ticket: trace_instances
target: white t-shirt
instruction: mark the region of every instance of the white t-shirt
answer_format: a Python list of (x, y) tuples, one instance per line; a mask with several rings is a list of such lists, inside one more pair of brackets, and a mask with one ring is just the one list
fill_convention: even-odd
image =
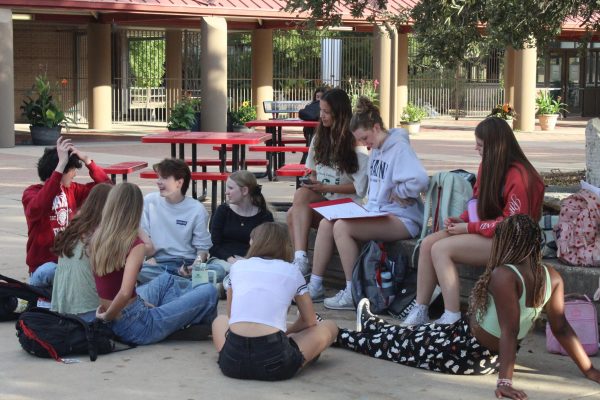
[(230, 273), (228, 277), (230, 286), (233, 292), (233, 296), (229, 323), (244, 322), (259, 323), (277, 328), (285, 332), (287, 328), (287, 311), (294, 296), (306, 293), (308, 289), (305, 281), (297, 266), (281, 260), (253, 257), (246, 260), (241, 260), (232, 265)]

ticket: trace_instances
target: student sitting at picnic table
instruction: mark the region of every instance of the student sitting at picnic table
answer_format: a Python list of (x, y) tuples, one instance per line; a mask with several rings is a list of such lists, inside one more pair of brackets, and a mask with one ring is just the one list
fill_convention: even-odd
[[(310, 184), (303, 184), (294, 194), (293, 203), (287, 214), (287, 221), (295, 252), (294, 261), (304, 276), (311, 270), (307, 255), (308, 237), (311, 227), (317, 228), (322, 217), (310, 207), (311, 203), (348, 197), (361, 204), (366, 193), (368, 181), (367, 176), (368, 153), (366, 147), (358, 145), (349, 128), (352, 111), (350, 100), (346, 92), (340, 89), (331, 89), (322, 96), (320, 102), (320, 123), (309, 148), (306, 166), (312, 170)], [(333, 238), (329, 232), (325, 233), (317, 230), (317, 242), (322, 241), (333, 243)], [(322, 256), (329, 258), (331, 254)]]
[(370, 313), (368, 299), (362, 299), (358, 306), (356, 332), (340, 328), (337, 341), (340, 347), (378, 358), (417, 368), (457, 375), (477, 375), (499, 373), (495, 393), (497, 398), (527, 399), (527, 395), (514, 387), (512, 381), (519, 342), (524, 339), (544, 307), (552, 332), (586, 378), (600, 383), (600, 371), (595, 369), (564, 314), (564, 284), (560, 274), (551, 267), (542, 264), (541, 247), (541, 231), (539, 225), (527, 215), (514, 215), (499, 223), (496, 227), (487, 268), (474, 287), (469, 304), (469, 314), (449, 326), (435, 323), (406, 327), (390, 324)]
[[(388, 132), (385, 128), (378, 108), (367, 97), (360, 97), (350, 124), (350, 129), (357, 140), (370, 148), (368, 201), (365, 207), (369, 211), (389, 213), (387, 215), (375, 218), (355, 219), (321, 220), (318, 232), (334, 239), (342, 264), (347, 286), (333, 297), (324, 299), (324, 307), (334, 309), (355, 309), (352, 293), (351, 283), (354, 264), (360, 253), (360, 244), (372, 240), (388, 242), (411, 238), (419, 234), (423, 217), (423, 205), (420, 199), (420, 193), (426, 191), (429, 179), (426, 171), (410, 145), (408, 134), (405, 129), (393, 129)], [(331, 241), (317, 240), (314, 247), (313, 269), (308, 287), (313, 301), (322, 301), (324, 296), (322, 281), (334, 245)]]
[(225, 272), (229, 273), (229, 266), (245, 256), (250, 246), (250, 234), (254, 228), (266, 222), (270, 222), (274, 220), (254, 174), (246, 170), (240, 170), (232, 173), (227, 180), (225, 193), (227, 198), (227, 203), (220, 205), (216, 210), (210, 222), (210, 231), (213, 245), (210, 249), (210, 255), (226, 262), (227, 263), (218, 263), (225, 268)]
[(95, 186), (90, 192), (87, 198), (67, 228), (57, 234), (52, 251), (59, 256), (52, 291), (51, 310), (61, 313), (74, 314), (88, 321), (95, 320), (96, 310), (99, 305), (99, 300), (88, 254), (90, 238), (100, 223), (102, 212), (112, 185), (102, 183)]
[[(58, 258), (51, 250), (56, 235), (67, 227), (77, 210), (81, 206), (91, 190), (98, 183), (111, 183), (110, 179), (101, 167), (97, 166), (93, 160), (85, 153), (76, 148), (70, 140), (60, 136), (57, 141), (56, 147), (46, 148), (42, 157), (38, 160), (37, 167), (39, 177), (42, 183), (29, 186), (23, 193), (22, 202), (28, 229), (28, 237), (26, 247), (26, 262), (29, 268), (31, 286), (48, 287), (52, 286)], [(73, 181), (78, 171), (82, 166), (82, 162), (86, 165), (93, 182), (82, 184)]]
[[(337, 328), (332, 321), (317, 322), (317, 318), (303, 278), (296, 266), (289, 263), (292, 255), (291, 243), (286, 227), (281, 223), (267, 222), (254, 229), (251, 234), (251, 244), (245, 259), (235, 262), (227, 279), (230, 283), (227, 294), (227, 315), (220, 315), (213, 323), (212, 330), (213, 342), (219, 354), (218, 363), (224, 375), (234, 378), (272, 381), (289, 379), (332, 344), (336, 337)], [(287, 325), (288, 308), (293, 299), (300, 313), (297, 319), (293, 324)]]
[[(301, 120), (310, 121), (318, 121), (320, 114), (320, 100), (323, 95), (327, 89), (324, 87), (317, 87), (314, 92), (311, 103), (310, 103), (300, 110), (298, 114)], [(307, 146), (309, 146), (315, 131), (315, 128), (309, 127), (303, 127), (303, 133), (306, 140)]]
[(199, 285), (185, 292), (180, 289), (174, 275), (164, 272), (144, 287), (144, 298), (137, 295), (136, 288), (136, 281), (146, 253), (146, 246), (140, 234), (140, 225), (144, 202), (141, 191), (136, 185), (125, 182), (116, 186), (109, 195), (102, 214), (100, 225), (92, 237), (90, 244), (90, 257), (100, 304), (96, 312), (96, 317), (109, 322), (113, 332), (125, 342), (137, 344), (151, 344), (162, 340), (176, 331), (191, 325), (212, 323), (216, 315), (217, 294), (213, 285), (209, 283)]
[[(142, 216), (141, 228), (149, 236), (155, 251), (151, 258), (145, 261), (138, 277), (139, 284), (145, 284), (165, 272), (177, 275), (183, 265), (190, 266), (199, 255), (205, 261), (212, 244), (210, 234), (207, 229), (209, 217), (205, 208), (201, 203), (186, 195), (191, 179), (191, 173), (189, 168), (183, 160), (171, 158), (167, 158), (152, 167), (157, 174), (157, 182), (158, 191), (147, 194), (144, 198), (144, 210)], [(188, 286), (188, 282), (181, 282), (182, 287)]]

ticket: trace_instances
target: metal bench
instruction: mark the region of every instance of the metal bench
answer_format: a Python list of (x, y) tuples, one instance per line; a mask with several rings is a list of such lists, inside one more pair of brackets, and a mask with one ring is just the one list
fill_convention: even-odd
[(276, 170), (275, 173), (276, 176), (291, 176), (296, 177), (296, 189), (300, 188), (300, 177), (308, 175), (312, 170), (304, 165), (306, 164), (287, 164), (282, 167)]
[(297, 113), (311, 101), (301, 101), (263, 101), (263, 108), (264, 112), (272, 114), (275, 119), (278, 117), (278, 114), (290, 114)]
[(123, 162), (115, 164), (110, 165), (106, 167), (102, 167), (105, 173), (111, 175), (111, 181), (116, 185), (116, 175), (122, 175), (123, 182), (127, 182), (127, 175), (136, 171), (147, 167), (149, 163), (138, 161), (130, 161), (128, 162)]

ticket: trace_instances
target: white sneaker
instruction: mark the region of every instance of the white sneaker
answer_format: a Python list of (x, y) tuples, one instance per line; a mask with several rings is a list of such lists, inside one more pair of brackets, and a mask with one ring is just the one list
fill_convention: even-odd
[(310, 269), (311, 271), (310, 264), (308, 258), (309, 257), (304, 256), (303, 257), (299, 257), (294, 259), (293, 264), (297, 266), (304, 277), (310, 275)]
[(311, 285), (309, 282), (308, 286), (308, 290), (313, 303), (318, 303), (323, 302), (325, 293), (325, 290), (322, 284), (318, 287), (315, 287), (315, 285)]
[(459, 312), (456, 313), (452, 312), (444, 311), (444, 312), (440, 318), (432, 322), (439, 325), (451, 325), (457, 322), (461, 317), (461, 313)]
[(355, 307), (351, 291), (345, 289), (340, 291), (333, 297), (324, 299), (324, 306), (329, 309), (344, 310), (355, 310)]
[(357, 306), (356, 313), (356, 325), (355, 330), (358, 332), (362, 332), (364, 324), (368, 320), (372, 317), (374, 317), (370, 310), (370, 302), (368, 298), (364, 298), (360, 300)]
[(408, 315), (405, 320), (400, 323), (401, 326), (409, 326), (420, 325), (425, 324), (429, 322), (428, 310), (428, 306), (421, 305), (416, 303), (415, 305), (410, 311)]

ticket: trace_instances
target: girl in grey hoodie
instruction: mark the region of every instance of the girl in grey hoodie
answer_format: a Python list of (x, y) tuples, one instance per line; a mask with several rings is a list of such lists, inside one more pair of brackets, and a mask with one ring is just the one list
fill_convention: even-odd
[[(388, 212), (385, 216), (374, 218), (327, 220), (322, 221), (319, 228), (331, 230), (339, 253), (347, 283), (346, 288), (333, 297), (324, 300), (325, 307), (333, 309), (354, 309), (351, 291), (352, 269), (360, 251), (359, 243), (371, 240), (386, 241), (393, 241), (411, 238), (419, 234), (423, 215), (423, 205), (420, 199), (420, 193), (428, 189), (428, 176), (423, 166), (410, 145), (407, 133), (404, 129), (393, 129), (388, 132), (385, 128), (378, 108), (367, 98), (361, 96), (350, 124), (350, 129), (357, 140), (370, 148), (368, 176), (369, 181), (367, 209), (371, 211)], [(313, 263), (313, 274), (322, 276), (326, 266)], [(309, 292), (316, 292), (311, 278)]]

